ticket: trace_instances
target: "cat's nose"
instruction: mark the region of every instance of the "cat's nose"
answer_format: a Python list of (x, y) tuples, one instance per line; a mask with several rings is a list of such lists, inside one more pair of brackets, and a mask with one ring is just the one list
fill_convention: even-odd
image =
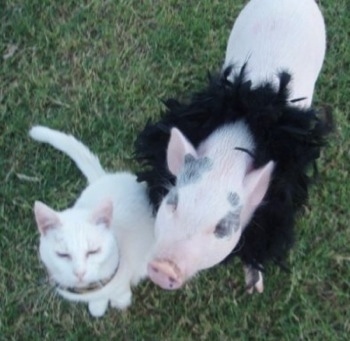
[(75, 276), (80, 280), (78, 281), (82, 281), (84, 276), (86, 272), (86, 270), (75, 270), (74, 272)]

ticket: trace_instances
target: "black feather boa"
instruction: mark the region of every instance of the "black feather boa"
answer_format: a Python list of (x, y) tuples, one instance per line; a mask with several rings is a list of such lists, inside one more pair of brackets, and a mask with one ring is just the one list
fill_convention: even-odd
[(270, 259), (281, 265), (293, 243), (293, 232), (296, 215), (307, 200), (309, 184), (315, 172), (315, 160), (319, 157), (321, 148), (325, 142), (324, 137), (330, 130), (329, 126), (330, 118), (323, 120), (313, 108), (301, 109), (292, 105), (288, 98), (288, 85), (292, 77), (286, 72), (280, 73), (280, 85), (277, 92), (269, 82), (253, 89), (250, 81), (246, 80), (244, 67), (232, 83), (226, 79), (232, 70), (228, 68), (218, 77), (209, 77), (209, 85), (205, 90), (193, 95), (189, 103), (182, 103), (171, 98), (165, 102), (167, 109), (157, 123), (148, 122), (145, 128), (139, 135), (135, 144), (136, 158), (144, 168), (138, 175), (138, 181), (146, 181), (149, 186), (149, 197), (156, 210), (169, 188), (169, 183), (174, 184), (175, 179), (167, 170), (166, 151), (170, 135), (170, 129), (176, 125), (191, 142), (196, 147), (221, 125), (244, 119), (251, 131), (256, 143), (256, 149), (254, 153), (254, 167), (258, 168), (273, 159), (276, 163), (273, 179), (262, 204), (256, 211), (232, 254), (238, 255), (244, 263), (260, 268)]

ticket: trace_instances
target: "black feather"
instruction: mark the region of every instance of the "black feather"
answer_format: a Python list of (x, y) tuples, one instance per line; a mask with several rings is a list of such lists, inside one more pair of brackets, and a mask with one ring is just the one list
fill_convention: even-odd
[(244, 119), (250, 129), (256, 144), (254, 155), (254, 167), (259, 168), (272, 159), (276, 162), (273, 178), (263, 203), (256, 211), (251, 221), (246, 228), (239, 243), (232, 254), (238, 255), (244, 263), (257, 267), (269, 260), (282, 264), (293, 243), (294, 237), (293, 229), (297, 213), (307, 201), (309, 185), (314, 175), (315, 163), (320, 154), (320, 149), (325, 143), (325, 137), (330, 130), (331, 114), (325, 117), (312, 108), (302, 109), (292, 105), (293, 100), (289, 100), (288, 86), (292, 76), (284, 71), (279, 75), (280, 85), (277, 90), (269, 83), (265, 83), (253, 89), (251, 82), (245, 78), (244, 66), (232, 83), (226, 79), (231, 72), (230, 67), (217, 77), (209, 76), (209, 83), (206, 89), (193, 95), (189, 103), (182, 103), (172, 98), (164, 102), (167, 108), (158, 122), (149, 122), (137, 138), (135, 146), (136, 158), (144, 169), (138, 173), (138, 180), (147, 182), (149, 186), (149, 197), (156, 210), (169, 189), (169, 183), (173, 185), (175, 179), (168, 171), (166, 161), (166, 152), (171, 128), (176, 126), (191, 142), (196, 147), (215, 130), (222, 125)]

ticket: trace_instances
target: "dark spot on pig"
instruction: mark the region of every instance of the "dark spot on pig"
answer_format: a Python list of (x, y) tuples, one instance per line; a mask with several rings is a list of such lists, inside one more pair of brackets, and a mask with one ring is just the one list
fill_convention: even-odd
[(167, 204), (173, 206), (175, 210), (178, 204), (178, 194), (175, 188), (173, 188), (168, 194), (166, 202)]
[(236, 232), (238, 231), (240, 226), (240, 222), (241, 206), (240, 206), (234, 211), (230, 212), (229, 218), (231, 222), (234, 232)]
[(175, 279), (173, 277), (169, 277), (169, 281), (171, 282), (171, 286), (175, 281)]
[(201, 177), (203, 173), (211, 170), (213, 165), (212, 161), (208, 157), (200, 158), (196, 158), (190, 154), (185, 155), (184, 169), (180, 175), (178, 179), (178, 185), (183, 186), (197, 182)]
[(228, 200), (231, 206), (235, 207), (239, 204), (240, 200), (240, 199), (237, 193), (233, 192), (230, 192), (228, 195)]
[(232, 231), (231, 226), (227, 220), (228, 219), (223, 218), (217, 225), (215, 229), (214, 233), (217, 238), (222, 238), (226, 237), (230, 235)]
[(239, 230), (240, 222), (240, 217), (241, 207), (238, 207), (236, 211), (231, 211), (227, 213), (225, 217), (220, 220), (216, 227), (214, 231), (215, 236), (218, 238), (222, 238), (230, 236), (233, 232), (231, 231), (236, 232)]

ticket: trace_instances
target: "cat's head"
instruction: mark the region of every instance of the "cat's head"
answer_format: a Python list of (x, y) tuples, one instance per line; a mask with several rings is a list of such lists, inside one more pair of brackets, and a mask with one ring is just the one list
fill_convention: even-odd
[(38, 229), (41, 235), (40, 242), (40, 256), (48, 271), (52, 280), (62, 287), (75, 288), (83, 288), (88, 286), (92, 283), (105, 280), (113, 275), (118, 267), (119, 259), (118, 245), (112, 229), (113, 203), (109, 200), (105, 200), (93, 210), (89, 210), (73, 208), (60, 212), (54, 210), (41, 202), (36, 201), (34, 207), (34, 213)]

